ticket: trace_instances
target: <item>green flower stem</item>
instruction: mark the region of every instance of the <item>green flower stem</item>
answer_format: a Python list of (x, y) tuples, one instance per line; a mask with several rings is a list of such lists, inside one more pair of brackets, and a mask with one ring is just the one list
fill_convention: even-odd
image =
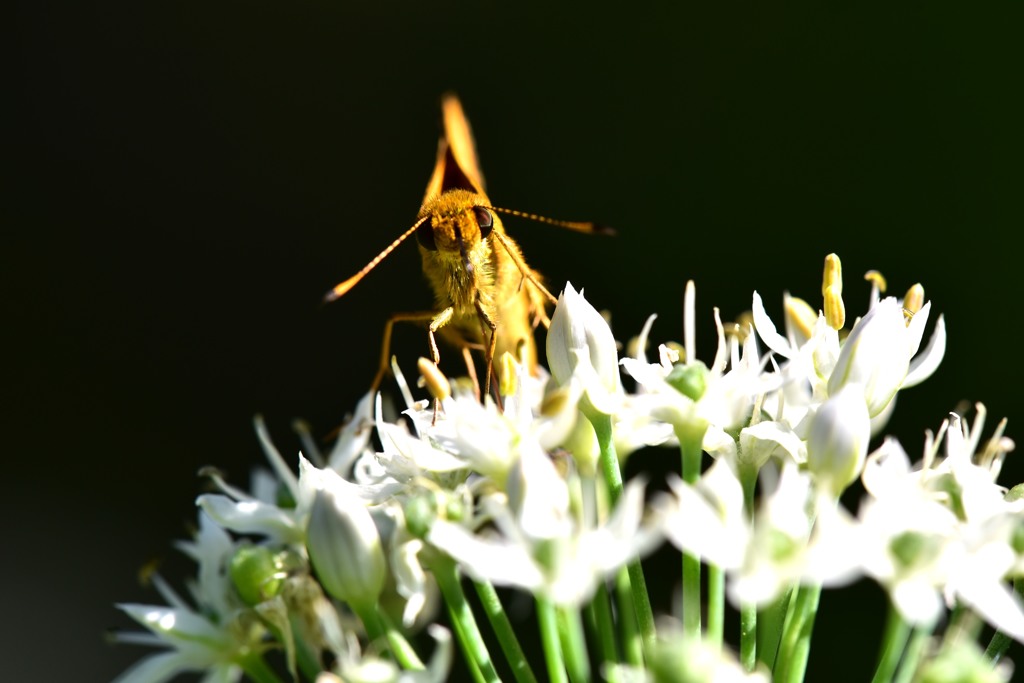
[[(614, 622), (606, 582), (600, 582), (593, 598), (585, 609), (587, 624), (597, 640), (600, 656), (600, 661), (604, 664), (611, 664), (618, 661), (618, 655)], [(600, 517), (598, 507), (599, 483), (593, 475), (583, 475), (580, 479), (584, 518), (584, 523), (592, 528), (596, 527)]]
[(595, 623), (602, 663), (611, 664), (619, 661), (619, 654), (616, 640), (615, 627), (611, 609), (610, 598), (606, 585), (602, 583), (598, 587), (594, 598), (587, 608), (592, 611)]
[(471, 608), (462, 589), (457, 567), (452, 559), (446, 556), (440, 556), (432, 564), (432, 569), (449, 612), (455, 632), (468, 662), (472, 664), (471, 670), (476, 669), (476, 680), (483, 683), (496, 683), (500, 681), (485, 643), (479, 630)]
[(685, 551), (682, 555), (682, 621), (684, 637), (697, 641), (701, 638), (701, 564), (699, 558)]
[(270, 667), (269, 667), (260, 654), (256, 653), (251, 653), (238, 660), (238, 665), (242, 668), (246, 675), (256, 683), (284, 683)]
[(379, 612), (372, 607), (364, 605), (350, 605), (363, 624), (370, 642), (382, 643), (387, 640), (387, 630)]
[(950, 615), (939, 646), (940, 649), (951, 646), (961, 641), (977, 641), (984, 624), (975, 612), (963, 603), (958, 601), (950, 611)]
[(755, 605), (747, 603), (740, 606), (740, 660), (744, 670), (749, 672), (754, 670), (757, 660), (757, 610)]
[(910, 632), (910, 627), (902, 618), (895, 606), (890, 603), (885, 631), (882, 639), (878, 665), (871, 683), (887, 683), (891, 682), (906, 645)]
[(782, 634), (795, 606), (794, 589), (790, 588), (784, 595), (765, 608), (757, 612), (756, 652), (758, 660), (764, 663), (769, 669), (774, 671), (778, 656)]
[(541, 597), (536, 597), (536, 606), (541, 637), (548, 674), (549, 682), (554, 683), (568, 683), (560, 642), (556, 611), (551, 602)]
[(561, 607), (556, 609), (556, 613), (562, 650), (571, 683), (589, 683), (591, 676), (589, 660), (582, 622), (579, 611), (571, 608)]
[[(300, 672), (310, 680), (315, 680), (322, 669), (322, 665), (320, 661), (318, 652), (315, 652), (305, 640), (301, 638), (295, 638), (295, 647), (297, 664)], [(290, 627), (293, 633), (301, 633), (297, 616), (293, 615), (290, 618)]]
[(706, 637), (710, 645), (719, 647), (723, 644), (724, 630), (725, 598), (725, 575), (721, 568), (709, 564), (707, 575), (708, 605), (707, 628)]
[[(702, 607), (701, 586), (701, 565), (700, 558), (684, 551), (682, 557), (682, 607), (681, 611), (684, 636), (696, 642), (701, 638), (701, 611)], [(682, 423), (675, 426), (675, 433), (680, 444), (681, 458), (681, 473), (683, 481), (692, 485), (696, 484), (701, 474), (702, 444), (707, 425), (702, 421)]]
[(1001, 631), (996, 631), (993, 635), (985, 651), (985, 656), (989, 658), (993, 665), (997, 664), (1005, 654), (1009, 647), (1013, 642), (1012, 638)]
[(619, 623), (625, 662), (633, 666), (642, 667), (644, 662), (643, 643), (637, 624), (635, 611), (632, 607), (632, 592), (628, 572), (623, 568), (616, 575), (615, 584), (617, 601), (619, 606)]
[[(985, 654), (992, 662), (995, 666), (1005, 654), (1012, 642), (1012, 638), (1000, 631), (996, 631), (986, 649)], [(1018, 597), (1024, 597), (1024, 581), (1016, 577), (1013, 581), (1013, 588)]]
[(794, 615), (783, 634), (782, 651), (777, 666), (781, 666), (781, 675), (777, 675), (774, 680), (780, 683), (799, 683), (803, 681), (810, 650), (811, 638), (821, 592), (820, 584), (819, 585), (801, 586), (797, 594)]
[[(613, 507), (621, 497), (623, 490), (623, 483), (617, 455), (612, 436), (612, 422), (610, 416), (595, 410), (588, 410), (586, 414), (594, 428), (598, 441), (600, 452), (599, 461), (609, 493), (610, 503)], [(635, 560), (627, 565), (637, 626), (645, 647), (653, 646), (656, 636), (654, 619), (642, 567), (639, 560)]]
[[(750, 603), (740, 604), (740, 661), (746, 671), (753, 671), (756, 665), (758, 652), (758, 612), (755, 604)], [(745, 466), (741, 465), (739, 469), (739, 477), (743, 491), (744, 509), (747, 519), (753, 524), (755, 517), (755, 497), (758, 471), (756, 467)], [(777, 639), (773, 646), (777, 646)]]
[(504, 609), (496, 590), (490, 582), (484, 581), (475, 581), (474, 586), (493, 629), (497, 639), (518, 683), (536, 683), (536, 678), (517, 638), (511, 623)]
[(906, 648), (895, 679), (893, 683), (911, 683), (916, 675), (918, 666), (925, 651), (931, 634), (931, 628), (918, 627), (913, 629), (909, 643)]
[(373, 608), (351, 606), (363, 623), (370, 640), (378, 642), (386, 641), (390, 650), (401, 667), (406, 670), (425, 670), (424, 665), (412, 647), (398, 629), (394, 627), (383, 612)]

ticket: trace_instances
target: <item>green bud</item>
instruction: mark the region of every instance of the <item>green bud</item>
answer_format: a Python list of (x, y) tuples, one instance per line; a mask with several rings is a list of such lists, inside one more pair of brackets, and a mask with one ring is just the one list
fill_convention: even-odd
[(254, 606), (273, 597), (279, 592), (285, 577), (279, 554), (263, 546), (247, 546), (238, 550), (231, 559), (229, 569), (230, 577), (241, 598), (247, 605)]
[(466, 513), (465, 507), (462, 501), (456, 498), (450, 498), (445, 505), (445, 515), (447, 520), (455, 522), (463, 520)]
[(1024, 498), (1024, 482), (1013, 487), (1005, 494), (1004, 498), (1006, 502), (1014, 502), (1023, 498)]
[(1020, 523), (1015, 526), (1011, 536), (1010, 544), (1015, 553), (1019, 555), (1024, 554), (1024, 523)]
[(419, 495), (409, 499), (404, 506), (404, 512), (407, 530), (414, 536), (418, 538), (425, 538), (437, 516), (436, 506), (432, 496)]
[(928, 539), (922, 534), (915, 532), (905, 532), (896, 536), (890, 541), (889, 549), (899, 566), (903, 568), (912, 567), (920, 561), (922, 555), (928, 551), (929, 545)]
[(703, 396), (707, 388), (707, 382), (708, 368), (700, 361), (696, 360), (690, 363), (675, 365), (666, 378), (667, 383), (681, 393), (696, 402)]

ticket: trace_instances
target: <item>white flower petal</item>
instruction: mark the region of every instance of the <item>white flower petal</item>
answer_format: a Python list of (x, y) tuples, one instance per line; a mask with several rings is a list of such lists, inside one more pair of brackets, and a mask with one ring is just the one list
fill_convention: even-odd
[(755, 329), (768, 348), (783, 358), (790, 358), (794, 352), (786, 338), (779, 333), (764, 308), (760, 295), (755, 291), (753, 295), (752, 312)]
[(916, 355), (911, 362), (909, 370), (902, 386), (906, 388), (917, 385), (932, 375), (938, 367), (943, 359), (946, 347), (946, 329), (943, 316), (941, 314), (937, 319), (935, 328), (924, 351)]
[(301, 540), (302, 532), (297, 526), (294, 517), (278, 507), (254, 500), (234, 501), (222, 494), (203, 494), (198, 497), (196, 502), (202, 510), (223, 527), (237, 533), (261, 535), (288, 542)]
[(447, 553), (460, 564), (461, 568), (475, 578), (490, 581), (498, 585), (515, 586), (531, 591), (540, 589), (544, 583), (544, 577), (524, 546), (497, 540), (485, 540), (475, 536), (463, 527), (443, 520), (436, 520), (428, 533), (427, 539), (431, 544)]
[(165, 683), (181, 673), (199, 668), (198, 664), (190, 666), (187, 662), (183, 661), (182, 655), (177, 651), (154, 654), (146, 657), (133, 665), (116, 678), (112, 683)]

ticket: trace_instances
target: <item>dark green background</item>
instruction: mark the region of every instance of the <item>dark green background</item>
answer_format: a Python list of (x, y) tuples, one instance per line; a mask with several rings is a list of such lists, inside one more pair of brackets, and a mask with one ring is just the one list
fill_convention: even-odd
[[(161, 555), (173, 580), (189, 569), (169, 548), (193, 519), (198, 467), (215, 463), (240, 484), (261, 456), (249, 424), (253, 413), (264, 412), (286, 454), (298, 449), (287, 424), (302, 416), (323, 432), (338, 423), (369, 383), (387, 313), (430, 305), (413, 245), (401, 248), (343, 301), (321, 309), (321, 293), (356, 270), (412, 222), (432, 167), (442, 91), (457, 90), (474, 126), (492, 199), (497, 205), (613, 225), (617, 238), (589, 238), (522, 221), (506, 221), (530, 261), (558, 288), (568, 279), (612, 315), (617, 336), (628, 339), (656, 311), (655, 339), (680, 338), (682, 286), (691, 277), (698, 283), (699, 355), (710, 360), (713, 304), (729, 319), (748, 307), (755, 287), (778, 316), (783, 288), (817, 304), (822, 258), (833, 250), (844, 258), (848, 310), (863, 312), (868, 292), (859, 275), (872, 268), (885, 272), (896, 294), (918, 280), (949, 324), (948, 358), (932, 381), (903, 395), (890, 429), (916, 457), (923, 435), (962, 399), (986, 402), (993, 420), (1009, 415), (1011, 436), (1020, 422), (1018, 233), (1022, 224), (1021, 12), (996, 5), (955, 10), (920, 2), (873, 10), (780, 8), (763, 3), (731, 3), (711, 11), (643, 2), (617, 11), (507, 4), (228, 1), (36, 2), (16, 7), (12, 89), (7, 87), (12, 170), (3, 192), (4, 401), (3, 578), (8, 593), (0, 629), (4, 681), (108, 680), (143, 652), (103, 644), (104, 628), (128, 624), (111, 603), (156, 599), (134, 581), (139, 564)], [(869, 585), (856, 592), (826, 592), (810, 677), (868, 680), (882, 623), (882, 592)], [(426, 348), (420, 332), (407, 327), (396, 342), (406, 367)], [(1024, 480), (1024, 467), (1010, 457), (1003, 482)]]

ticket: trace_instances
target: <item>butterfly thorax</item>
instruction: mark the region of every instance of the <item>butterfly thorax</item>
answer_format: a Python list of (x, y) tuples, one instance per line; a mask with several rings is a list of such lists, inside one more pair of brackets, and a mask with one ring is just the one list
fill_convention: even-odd
[(501, 267), (500, 247), (495, 248), (490, 237), (492, 230), (502, 230), (500, 220), (485, 208), (486, 197), (466, 190), (452, 189), (426, 202), (420, 212), (420, 217), (429, 217), (417, 231), (424, 273), (431, 285), (439, 308), (454, 307), (455, 318), (472, 317), (475, 321), (477, 299), (490, 315), (495, 309), (495, 287)]

